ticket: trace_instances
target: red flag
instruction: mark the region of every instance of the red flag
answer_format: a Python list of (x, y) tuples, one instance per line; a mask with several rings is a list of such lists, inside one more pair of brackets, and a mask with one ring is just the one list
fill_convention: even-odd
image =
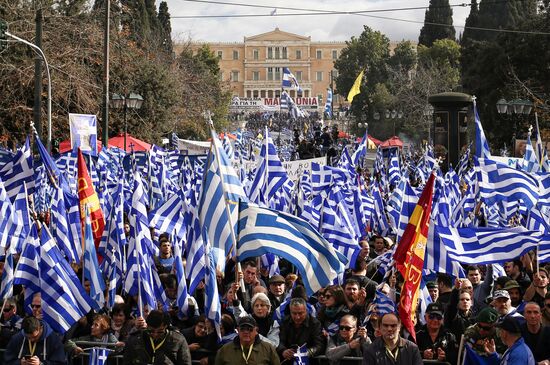
[(87, 204), (92, 226), (92, 231), (96, 249), (99, 247), (99, 242), (103, 233), (105, 223), (98, 196), (95, 191), (87, 169), (85, 160), (79, 147), (78, 152), (77, 166), (78, 168), (78, 193), (80, 202), (81, 222), (84, 228), (85, 216), (85, 207)]
[(394, 255), (397, 267), (402, 274), (405, 280), (401, 291), (399, 307), (399, 312), (402, 323), (416, 341), (416, 336), (414, 328), (414, 319), (418, 302), (419, 290), (424, 262), (425, 251), (430, 220), (433, 187), (435, 178), (435, 174), (432, 173), (412, 214), (399, 244)]

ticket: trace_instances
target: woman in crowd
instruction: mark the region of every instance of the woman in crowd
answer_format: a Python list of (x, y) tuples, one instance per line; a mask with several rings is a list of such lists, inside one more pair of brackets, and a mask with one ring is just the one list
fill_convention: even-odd
[[(124, 343), (118, 341), (116, 337), (111, 332), (111, 319), (106, 315), (96, 315), (92, 322), (90, 335), (84, 336), (74, 339), (69, 339), (65, 345), (65, 351), (70, 356), (78, 356), (85, 350), (77, 342), (95, 342), (100, 343), (104, 347), (106, 343), (111, 344), (119, 348), (123, 347)], [(83, 345), (83, 347), (92, 347), (88, 345)]]
[(131, 331), (134, 326), (134, 320), (129, 318), (128, 311), (126, 305), (122, 304), (115, 304), (111, 312), (111, 333), (115, 336), (118, 341), (122, 342), (126, 342)]
[(349, 310), (346, 304), (345, 295), (343, 289), (338, 285), (328, 287), (325, 291), (324, 297), (325, 303), (318, 313), (317, 318), (320, 321), (326, 335), (333, 335), (338, 332), (338, 327), (341, 317), (349, 313)]

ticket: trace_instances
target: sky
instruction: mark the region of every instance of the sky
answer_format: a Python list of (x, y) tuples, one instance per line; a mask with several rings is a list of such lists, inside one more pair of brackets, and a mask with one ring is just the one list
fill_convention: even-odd
[[(166, 0), (170, 13), (173, 39), (177, 42), (193, 41), (220, 42), (243, 42), (245, 36), (250, 36), (272, 31), (277, 27), (283, 31), (311, 37), (311, 41), (344, 41), (361, 34), (364, 25), (383, 33), (392, 41), (410, 40), (417, 41), (424, 20), (425, 10), (429, 4), (429, 0), (273, 0), (212, 0), (219, 3), (205, 3), (210, 0)], [(470, 10), (469, 6), (457, 6), (453, 8), (453, 22), (457, 36), (464, 30), (459, 26), (463, 26)], [(284, 14), (305, 12), (301, 11), (281, 9), (284, 7), (306, 9), (310, 12), (348, 12), (385, 10), (360, 14), (339, 14), (296, 16), (281, 16)], [(254, 15), (249, 17), (217, 18), (178, 18), (178, 16), (233, 15), (239, 14)], [(469, 4), (469, 0), (449, 0), (450, 5)], [(259, 5), (265, 8), (260, 8), (249, 6), (226, 5), (226, 3), (253, 5)], [(404, 8), (421, 8), (413, 10), (404, 10)], [(270, 14), (276, 9), (275, 16)]]

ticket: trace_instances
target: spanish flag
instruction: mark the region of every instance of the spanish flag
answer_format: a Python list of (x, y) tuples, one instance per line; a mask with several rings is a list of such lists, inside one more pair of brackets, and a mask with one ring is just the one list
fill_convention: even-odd
[(427, 238), (430, 221), (433, 187), (436, 174), (432, 173), (412, 214), (394, 255), (395, 262), (398, 269), (404, 277), (404, 283), (401, 292), (399, 307), (399, 313), (402, 323), (416, 341), (416, 336), (414, 328), (414, 318), (418, 302), (420, 284), (422, 276)]
[(97, 250), (104, 229), (105, 223), (98, 196), (95, 191), (90, 177), (87, 168), (82, 152), (79, 147), (78, 152), (77, 164), (78, 172), (78, 192), (80, 204), (81, 220), (82, 226), (84, 226), (86, 215), (86, 206), (87, 206), (91, 221), (92, 231), (95, 245)]
[(352, 103), (353, 99), (356, 95), (360, 93), (360, 89), (363, 77), (364, 71), (365, 70), (362, 70), (354, 82), (354, 83), (348, 94), (347, 99), (348, 102)]

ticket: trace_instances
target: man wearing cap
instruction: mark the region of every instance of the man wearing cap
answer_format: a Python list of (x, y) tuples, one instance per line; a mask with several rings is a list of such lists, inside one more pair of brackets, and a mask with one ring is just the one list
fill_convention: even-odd
[[(507, 349), (500, 359), (500, 365), (536, 365), (534, 356), (522, 337), (521, 332), (520, 325), (517, 318), (508, 316), (504, 318), (503, 321), (498, 323), (497, 326), (499, 329), (499, 336), (502, 341), (507, 347)], [(495, 353), (495, 345), (494, 341), (489, 341), (486, 345), (486, 352)]]
[(257, 331), (257, 324), (255, 320), (252, 316), (245, 316), (238, 319), (238, 334), (233, 341), (224, 345), (217, 353), (215, 363), (217, 365), (249, 365), (258, 364), (279, 365), (280, 361), (277, 353), (275, 347), (267, 342), (261, 340)]
[(505, 284), (503, 289), (507, 291), (510, 297), (511, 305), (516, 308), (518, 312), (523, 313), (523, 308), (525, 304), (522, 299), (523, 299), (521, 288), (517, 281), (511, 280)]
[(491, 354), (486, 351), (485, 345), (490, 341), (495, 341), (497, 352), (502, 354), (506, 350), (506, 346), (501, 341), (497, 335), (495, 326), (499, 316), (497, 311), (493, 307), (488, 307), (481, 310), (478, 314), (476, 318), (477, 323), (467, 328), (464, 333), (464, 342), (470, 345), (479, 355), (488, 356)]
[(272, 276), (269, 280), (269, 288), (268, 297), (271, 303), (272, 308), (275, 309), (279, 307), (285, 296), (285, 280), (283, 276), (277, 274)]
[(426, 310), (425, 316), (426, 324), (422, 329), (417, 332), (416, 338), (418, 347), (424, 359), (431, 360), (446, 361), (452, 363), (456, 363), (457, 351), (457, 343), (454, 335), (443, 327), (443, 308), (441, 304), (437, 303), (430, 303)]
[(498, 290), (494, 292), (492, 300), (492, 304), (495, 309), (499, 314), (500, 318), (498, 319), (501, 320), (506, 317), (512, 316), (513, 317), (519, 317), (521, 322), (523, 322), (523, 317), (511, 303), (510, 294), (505, 290)]

